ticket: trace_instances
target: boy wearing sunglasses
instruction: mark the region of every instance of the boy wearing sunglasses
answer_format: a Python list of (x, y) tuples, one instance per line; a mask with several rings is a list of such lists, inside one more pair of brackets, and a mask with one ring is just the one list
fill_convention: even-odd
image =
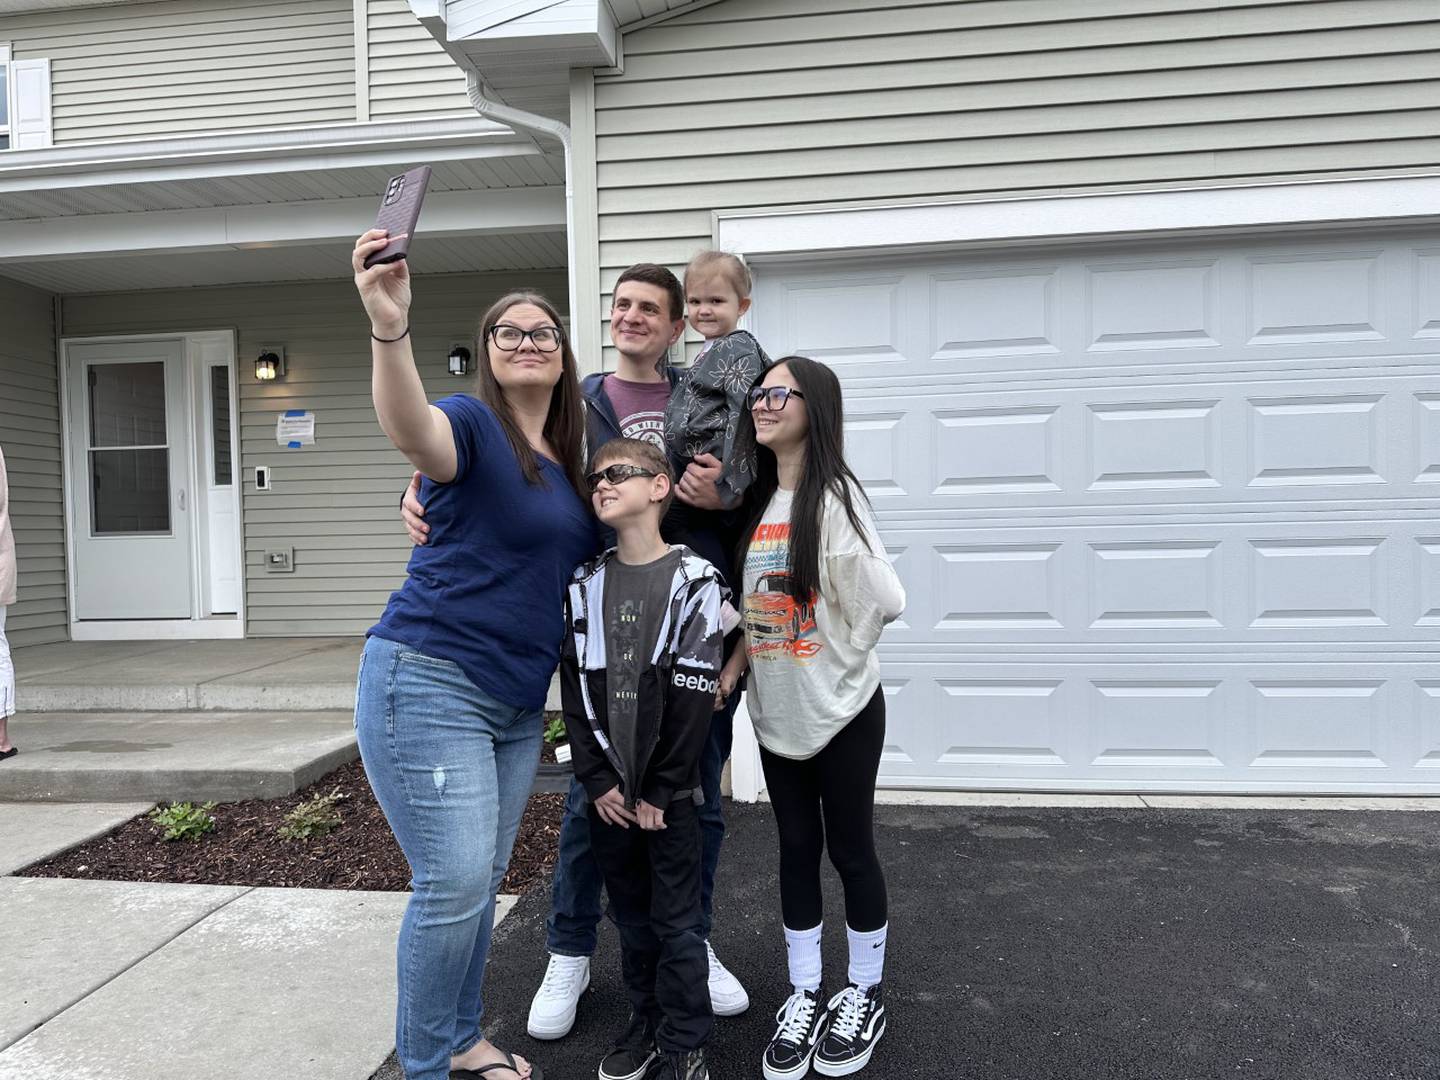
[(595, 454), (587, 483), (596, 517), (616, 533), (616, 547), (578, 568), (567, 591), (566, 630), (560, 665), (563, 708), (576, 777), (589, 797), (590, 845), (603, 876), (622, 947), (622, 976), (631, 1007), (630, 1023), (600, 1064), (599, 1080), (708, 1080), (704, 1049), (713, 1028), (706, 949), (701, 923), (700, 758), (709, 731), (727, 623), (738, 622), (717, 569), (685, 547), (668, 545), (660, 535), (660, 522), (673, 497), (673, 477), (664, 451), (646, 441), (622, 438), (606, 442)]

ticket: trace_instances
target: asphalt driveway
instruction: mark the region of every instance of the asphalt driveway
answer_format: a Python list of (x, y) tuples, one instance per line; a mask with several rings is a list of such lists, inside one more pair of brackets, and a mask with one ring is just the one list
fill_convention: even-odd
[[(1212, 1080), (1223, 1077), (1287, 1080), (1431, 1080), (1440, 1075), (1440, 1009), (1435, 965), (1440, 953), (1440, 817), (1432, 813), (1345, 811), (1006, 809), (884, 807), (878, 811), (878, 840), (890, 879), (891, 929), (887, 970), (890, 1029), (866, 1076), (979, 1080)], [(751, 992), (752, 1010), (740, 1018), (720, 1021), (711, 1052), (715, 1080), (755, 1079), (774, 1013), (787, 991), (779, 912), (774, 830), (768, 805), (731, 807), (731, 834), (722, 861), (715, 946)], [(604, 1048), (625, 1019), (613, 932), (607, 927), (575, 1031), (563, 1042), (538, 1044), (523, 1033), (529, 999), (543, 972), (546, 894), (527, 896), (498, 930), (486, 988), (493, 1038), (541, 1061), (552, 1080), (591, 1078)], [(839, 881), (827, 876), (826, 985), (844, 978), (845, 942)]]

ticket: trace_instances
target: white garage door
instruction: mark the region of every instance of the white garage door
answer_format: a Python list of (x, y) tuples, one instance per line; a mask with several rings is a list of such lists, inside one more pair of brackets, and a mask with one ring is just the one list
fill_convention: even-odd
[(881, 778), (887, 786), (1160, 791), (1435, 791), (1440, 785), (1440, 518), (1440, 237), (1370, 233), (1299, 242), (1274, 238), (1192, 246), (1128, 245), (946, 259), (760, 266), (753, 325), (772, 356), (798, 352), (830, 363), (846, 385), (848, 456), (866, 485), (909, 596), (909, 609), (880, 646), (891, 721)]

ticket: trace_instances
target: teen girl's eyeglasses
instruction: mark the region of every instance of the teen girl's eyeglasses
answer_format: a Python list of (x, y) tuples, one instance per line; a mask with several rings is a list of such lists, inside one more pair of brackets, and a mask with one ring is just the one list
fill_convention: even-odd
[(649, 477), (653, 478), (658, 475), (655, 471), (645, 469), (634, 465), (617, 463), (590, 474), (585, 477), (588, 488), (593, 493), (598, 489), (602, 479), (612, 486), (617, 486), (627, 480), (639, 476)]
[(562, 340), (562, 332), (558, 327), (544, 326), (527, 331), (509, 324), (498, 324), (491, 328), (490, 336), (497, 346), (505, 350), (512, 351), (520, 348), (525, 338), (529, 337), (536, 349), (547, 354), (560, 348)]
[(773, 386), (771, 387), (754, 387), (748, 391), (747, 398), (749, 407), (753, 410), (763, 398), (768, 411), (781, 411), (792, 396), (803, 400), (805, 395), (801, 391), (783, 386)]

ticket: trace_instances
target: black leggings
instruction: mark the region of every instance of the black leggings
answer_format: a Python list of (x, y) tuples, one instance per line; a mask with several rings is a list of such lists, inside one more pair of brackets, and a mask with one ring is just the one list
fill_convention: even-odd
[(779, 834), (782, 912), (785, 926), (793, 930), (807, 930), (821, 923), (823, 910), (819, 862), (828, 837), (829, 856), (843, 883), (847, 925), (858, 932), (876, 931), (887, 923), (886, 884), (873, 842), (874, 789), (885, 735), (884, 691), (878, 688), (869, 703), (814, 757), (801, 761), (780, 757), (761, 748), (762, 764)]

